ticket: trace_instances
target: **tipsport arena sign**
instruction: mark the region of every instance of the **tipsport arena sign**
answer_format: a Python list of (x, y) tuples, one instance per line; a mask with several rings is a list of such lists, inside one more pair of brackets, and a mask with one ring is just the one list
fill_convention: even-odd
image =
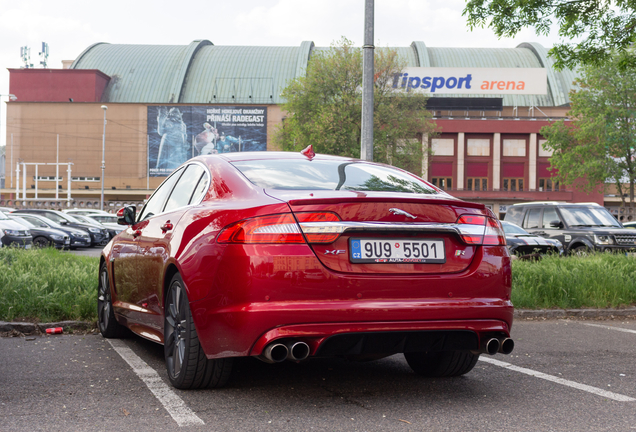
[(400, 74), (394, 74), (391, 87), (397, 91), (415, 92), (435, 94), (462, 94), (485, 95), (517, 94), (522, 95), (538, 95), (547, 94), (547, 74), (545, 68), (428, 68), (408, 67)]

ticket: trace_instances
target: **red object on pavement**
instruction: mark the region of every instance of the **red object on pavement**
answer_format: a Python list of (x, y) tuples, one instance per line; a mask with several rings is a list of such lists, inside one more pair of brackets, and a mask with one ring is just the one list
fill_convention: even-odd
[(62, 334), (63, 332), (63, 328), (61, 327), (57, 327), (53, 328), (47, 328), (46, 331), (47, 334)]

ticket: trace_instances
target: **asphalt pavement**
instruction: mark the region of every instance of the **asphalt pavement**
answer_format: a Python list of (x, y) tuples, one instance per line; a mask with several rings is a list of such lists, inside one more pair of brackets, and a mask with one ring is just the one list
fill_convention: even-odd
[(221, 431), (235, 430), (310, 431), (623, 431), (636, 430), (636, 320), (518, 320), (511, 331), (517, 347), (511, 355), (483, 356), (473, 371), (463, 377), (448, 379), (426, 379), (413, 374), (400, 354), (374, 362), (358, 363), (337, 359), (325, 359), (269, 365), (254, 359), (239, 359), (229, 387), (215, 390), (181, 391), (169, 386), (163, 361), (163, 347), (134, 336), (116, 341), (103, 339), (100, 334), (39, 336), (0, 339), (0, 431), (44, 430), (49, 431), (90, 430), (162, 430), (167, 429)]

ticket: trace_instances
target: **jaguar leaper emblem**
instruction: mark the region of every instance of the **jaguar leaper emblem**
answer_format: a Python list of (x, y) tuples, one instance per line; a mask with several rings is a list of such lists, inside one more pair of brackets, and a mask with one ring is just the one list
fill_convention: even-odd
[(413, 219), (417, 219), (417, 217), (412, 215), (409, 213), (400, 209), (396, 208), (391, 208), (390, 207), (389, 212), (396, 215), (402, 215)]

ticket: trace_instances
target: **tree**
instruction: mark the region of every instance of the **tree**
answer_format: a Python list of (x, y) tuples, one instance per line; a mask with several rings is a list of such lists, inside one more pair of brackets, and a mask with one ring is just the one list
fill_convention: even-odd
[(623, 56), (619, 65), (622, 70), (636, 65), (636, 58), (633, 53), (627, 53), (628, 49), (636, 40), (636, 0), (609, 0), (605, 1), (591, 0), (468, 0), (462, 15), (467, 16), (470, 28), (490, 26), (498, 37), (513, 37), (524, 27), (534, 27), (537, 35), (548, 35), (553, 21), (558, 22), (560, 35), (563, 40), (580, 39), (577, 43), (562, 42), (555, 44), (549, 53), (555, 60), (555, 68), (560, 69), (567, 67), (573, 68), (577, 65), (601, 65), (617, 52)]
[(577, 186), (589, 191), (593, 189), (601, 182), (610, 182), (615, 183), (625, 206), (623, 183), (629, 183), (630, 204), (634, 205), (634, 186), (636, 178), (636, 72), (631, 70), (620, 70), (619, 65), (624, 60), (615, 56), (611, 61), (602, 66), (588, 66), (583, 68), (581, 77), (574, 82), (580, 89), (570, 92), (571, 108), (568, 114), (572, 121), (568, 122), (560, 121), (541, 129), (541, 133), (547, 140), (543, 147), (554, 150), (550, 163), (557, 171), (557, 179), (566, 184), (576, 184), (576, 179), (586, 179)]
[[(311, 143), (316, 152), (359, 158), (361, 138), (362, 82), (362, 53), (360, 49), (353, 47), (351, 41), (343, 38), (327, 50), (314, 52), (308, 64), (306, 76), (295, 79), (283, 90), (282, 95), (286, 101), (281, 108), (289, 114), (277, 134), (276, 139), (285, 151), (299, 151)], [(415, 173), (421, 173), (422, 150), (421, 141), (422, 134), (432, 134), (437, 126), (430, 120), (431, 116), (426, 109), (427, 96), (420, 94), (392, 91), (393, 74), (400, 73), (404, 66), (395, 50), (380, 49), (375, 51), (374, 120), (374, 161), (395, 165)]]

